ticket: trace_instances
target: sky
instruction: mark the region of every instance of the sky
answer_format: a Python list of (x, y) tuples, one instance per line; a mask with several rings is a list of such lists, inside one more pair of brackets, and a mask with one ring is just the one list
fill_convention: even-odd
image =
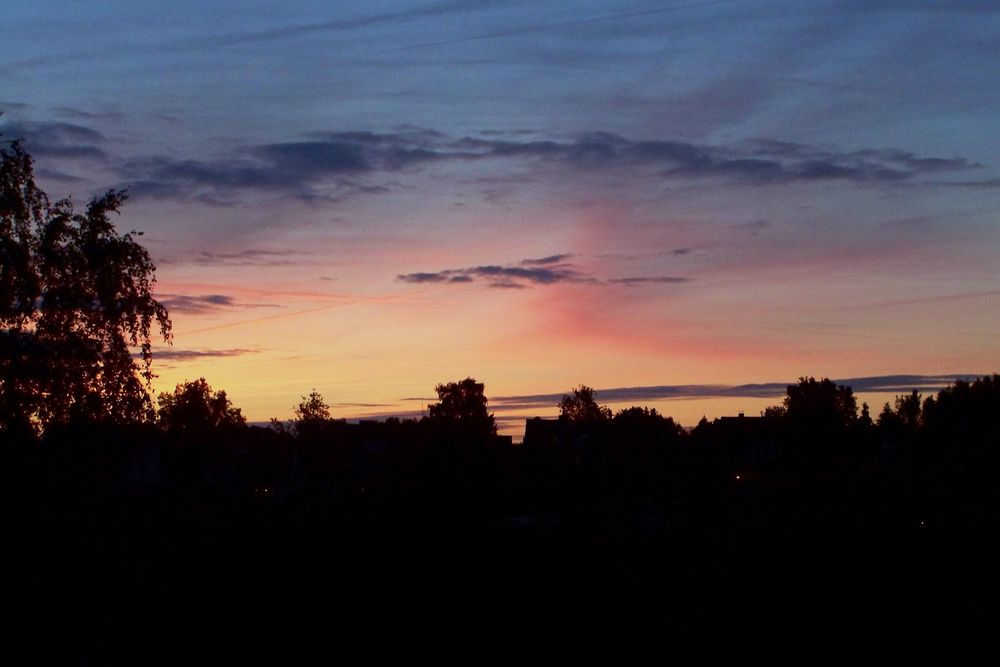
[(303, 395), (317, 389), (340, 418), (421, 414), (438, 384), (472, 376), (483, 382), (505, 432), (519, 434), (523, 415), (555, 415), (558, 396), (583, 383), (612, 406), (653, 405), (685, 424), (777, 403), (783, 386), (803, 375), (850, 380), (875, 406), (912, 386), (930, 392), (954, 377), (1000, 370), (1000, 3), (990, 2), (687, 0), (652, 2), (429, 0), (386, 2), (174, 2), (9, 0), (0, 8), (0, 134), (25, 139), (41, 185), (54, 199), (70, 195), (79, 204), (113, 186), (130, 192), (117, 227), (139, 231), (157, 266), (157, 296), (171, 311), (175, 341), (154, 349), (157, 391), (203, 376), (254, 421), (289, 418)]

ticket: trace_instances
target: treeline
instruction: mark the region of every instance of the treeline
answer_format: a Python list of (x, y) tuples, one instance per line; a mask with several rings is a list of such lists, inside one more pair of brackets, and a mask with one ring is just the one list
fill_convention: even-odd
[(540, 420), (521, 446), (496, 436), (482, 384), (470, 379), (438, 386), (439, 399), (423, 419), (350, 424), (333, 418), (317, 392), (304, 397), (292, 422), (273, 427), (248, 427), (223, 394), (199, 379), (161, 398), (157, 423), (80, 422), (47, 428), (38, 439), (4, 443), (5, 484), (17, 509), (9, 525), (19, 579), (8, 594), (20, 604), (14, 635), (43, 631), (67, 640), (42, 645), (41, 654), (64, 661), (128, 662), (152, 649), (175, 661), (195, 650), (218, 659), (300, 662), (364, 651), (384, 659), (415, 651), (460, 657), (483, 649), (496, 656), (613, 657), (653, 662), (668, 658), (781, 657), (819, 662), (846, 658), (862, 649), (887, 660), (986, 654), (994, 645), (999, 499), (1000, 375), (953, 383), (912, 410), (915, 394), (902, 395), (875, 420), (853, 410), (851, 389), (808, 377), (789, 387), (784, 402), (760, 416), (704, 421), (688, 433), (654, 410), (635, 408), (610, 413), (585, 386), (563, 397), (560, 419)]
[(850, 387), (808, 377), (788, 386), (783, 402), (757, 416), (704, 419), (689, 431), (655, 409), (637, 406), (613, 412), (598, 402), (593, 389), (582, 384), (561, 398), (558, 419), (527, 419), (523, 444), (514, 445), (509, 437), (498, 436), (494, 415), (489, 410), (484, 384), (472, 378), (437, 385), (438, 402), (428, 405), (424, 418), (353, 422), (335, 418), (323, 397), (315, 390), (301, 400), (291, 421), (273, 420), (269, 427), (250, 426), (223, 390), (214, 390), (204, 378), (185, 382), (158, 396), (155, 418), (127, 421), (78, 416), (37, 429), (6, 431), (7, 454), (55, 467), (90, 484), (133, 485), (203, 484), (266, 497), (313, 487), (351, 492), (409, 488), (421, 477), (435, 478), (440, 470), (502, 480), (514, 505), (530, 505), (552, 489), (526, 490), (526, 480), (550, 474), (553, 480), (589, 475), (587, 484), (606, 485), (598, 478), (618, 476), (622, 493), (665, 485), (739, 475), (741, 479), (788, 478), (825, 469), (828, 474), (853, 475), (868, 467), (902, 461), (935, 467), (948, 460), (963, 465), (996, 458), (1000, 439), (1000, 374), (969, 381), (959, 380), (925, 399), (915, 390), (886, 404), (874, 420), (866, 403), (859, 408)]
[[(954, 440), (970, 443), (985, 443), (998, 436), (1000, 374), (969, 380), (959, 379), (936, 394), (923, 397), (916, 389), (885, 404), (874, 420), (867, 402), (859, 408), (851, 388), (826, 379), (800, 378), (797, 384), (789, 385), (782, 403), (766, 408), (759, 417), (748, 417), (743, 425), (754, 423), (755, 434), (766, 430), (771, 437), (798, 437), (817, 442), (877, 439), (884, 445), (926, 440)], [(77, 413), (43, 427), (41, 421), (21, 430), (10, 423), (0, 429), (10, 437), (43, 438), (94, 427), (133, 429), (147, 427), (188, 437), (215, 437), (249, 427), (239, 407), (234, 406), (224, 390), (214, 390), (204, 378), (178, 384), (173, 391), (159, 394), (156, 409), (133, 419)], [(570, 429), (590, 438), (613, 437), (630, 441), (671, 442), (689, 438), (702, 441), (718, 428), (728, 429), (727, 417), (710, 422), (704, 417), (690, 433), (669, 417), (652, 408), (635, 406), (614, 412), (597, 401), (594, 389), (581, 384), (557, 403), (562, 433)], [(427, 406), (427, 415), (419, 419), (388, 418), (385, 425), (420, 425), (426, 431), (452, 439), (487, 440), (498, 432), (494, 415), (489, 412), (484, 383), (468, 378), (434, 387), (440, 401)], [(314, 390), (294, 408), (294, 418), (286, 422), (272, 417), (271, 431), (300, 440), (324, 439), (347, 421), (333, 416), (323, 396)]]

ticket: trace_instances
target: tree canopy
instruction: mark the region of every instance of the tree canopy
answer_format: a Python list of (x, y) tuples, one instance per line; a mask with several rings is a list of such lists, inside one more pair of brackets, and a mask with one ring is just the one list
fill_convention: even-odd
[(838, 430), (846, 428), (853, 424), (857, 418), (857, 402), (850, 387), (836, 384), (826, 377), (818, 381), (812, 377), (801, 377), (796, 385), (788, 385), (784, 402), (784, 417), (801, 426), (822, 431)]
[(30, 430), (76, 419), (126, 422), (151, 420), (154, 413), (149, 395), (153, 337), (171, 341), (171, 323), (166, 309), (153, 296), (155, 267), (146, 249), (137, 242), (138, 232), (118, 233), (110, 219), (125, 202), (126, 192), (111, 190), (93, 200), (80, 212), (68, 198), (54, 202), (35, 183), (32, 158), (18, 140), (0, 144), (0, 429)]
[(966, 439), (979, 442), (995, 444), (1000, 441), (1000, 375), (994, 374), (981, 377), (970, 382), (959, 379), (933, 397), (929, 397), (922, 406), (921, 425), (938, 435), (947, 434), (959, 440)]
[(607, 421), (612, 418), (612, 411), (606, 406), (600, 405), (596, 402), (594, 389), (583, 384), (572, 390), (572, 395), (564, 395), (559, 404), (560, 417), (573, 422), (592, 422)]
[(304, 396), (294, 412), (296, 421), (300, 422), (319, 421), (326, 421), (332, 418), (329, 407), (320, 393), (313, 389), (308, 397)]
[(440, 425), (460, 428), (467, 435), (494, 435), (497, 431), (494, 415), (488, 412), (488, 400), (484, 393), (485, 385), (468, 376), (463, 381), (440, 384), (434, 387), (440, 402), (428, 405), (428, 420)]
[(300, 437), (317, 437), (330, 422), (332, 418), (329, 405), (325, 401), (320, 393), (313, 389), (308, 396), (304, 396), (294, 411), (295, 418), (292, 423), (293, 432)]
[(187, 431), (225, 427), (244, 426), (246, 422), (239, 408), (235, 408), (223, 390), (214, 391), (203, 377), (193, 381), (186, 381), (177, 385), (173, 393), (161, 393), (158, 398), (160, 424), (166, 429), (172, 431)]

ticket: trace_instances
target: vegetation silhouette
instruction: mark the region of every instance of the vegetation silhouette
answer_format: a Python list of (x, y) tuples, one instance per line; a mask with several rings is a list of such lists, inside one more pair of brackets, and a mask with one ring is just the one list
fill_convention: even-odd
[(318, 392), (314, 388), (310, 393), (308, 397), (304, 397), (295, 410), (295, 420), (298, 424), (313, 422), (325, 422), (332, 419), (329, 406)]
[(595, 423), (609, 420), (613, 417), (611, 411), (607, 406), (598, 405), (595, 399), (593, 388), (581, 384), (572, 390), (572, 395), (564, 395), (559, 404), (560, 417), (572, 422), (583, 423)]
[[(301, 402), (294, 408), (294, 418), (292, 422), (292, 429), (299, 438), (310, 439), (321, 437), (324, 431), (328, 430), (329, 425), (333, 422), (329, 406), (325, 401), (320, 393), (313, 389), (308, 396), (303, 396)], [(277, 423), (275, 419), (271, 423)]]
[[(152, 295), (155, 268), (146, 250), (137, 242), (138, 232), (118, 234), (110, 219), (126, 200), (126, 192), (111, 190), (91, 201), (82, 213), (67, 198), (53, 203), (34, 181), (33, 160), (19, 140), (0, 144), (0, 430), (24, 432), (77, 420), (126, 423), (152, 421), (154, 414), (148, 391), (151, 380), (151, 345), (155, 334), (170, 342), (171, 323), (165, 308)], [(139, 348), (139, 364), (133, 359), (132, 348)]]
[[(304, 397), (297, 416), (323, 426), (314, 430), (247, 427), (226, 397), (199, 378), (163, 396), (159, 423), (50, 426), (30, 448), (4, 448), (9, 482), (21, 511), (10, 534), (23, 537), (15, 599), (31, 601), (15, 627), (26, 635), (42, 627), (73, 639), (69, 654), (113, 662), (166, 646), (165, 658), (177, 658), (196, 643), (215, 655), (260, 659), (332, 657), (352, 649), (459, 650), (458, 642), (504, 642), (497, 650), (577, 657), (602, 655), (637, 658), (771, 656), (833, 660), (870, 646), (890, 657), (988, 650), (994, 638), (990, 597), (1000, 589), (991, 578), (1000, 494), (997, 485), (1000, 375), (952, 385), (922, 402), (917, 420), (867, 424), (849, 417), (850, 391), (807, 377), (788, 388), (782, 413), (706, 421), (689, 433), (653, 409), (635, 406), (598, 421), (540, 420), (554, 430), (538, 430), (519, 447), (491, 433), (484, 384), (473, 379), (439, 385), (440, 408), (420, 420), (349, 423), (331, 418), (318, 391)], [(898, 397), (899, 413), (912, 414), (913, 393)], [(89, 600), (85, 616), (67, 611), (74, 600)], [(477, 427), (471, 440), (462, 426), (469, 413)], [(804, 394), (808, 411), (795, 413)], [(476, 410), (453, 409), (469, 400)]]
[(432, 422), (450, 427), (457, 427), (470, 436), (486, 436), (495, 435), (497, 431), (494, 415), (487, 410), (488, 400), (484, 394), (485, 385), (469, 377), (461, 381), (441, 384), (434, 387), (440, 402), (428, 405), (428, 419)]
[(851, 388), (841, 385), (837, 385), (826, 377), (818, 381), (812, 377), (801, 377), (797, 384), (788, 386), (783, 405), (785, 418), (813, 433), (822, 434), (841, 432), (851, 427), (857, 419), (857, 404)]
[(483, 382), (471, 377), (435, 386), (438, 398), (422, 419), (349, 422), (335, 418), (317, 390), (301, 398), (291, 425), (250, 426), (225, 393), (199, 377), (160, 395), (156, 421), (148, 395), (152, 328), (169, 339), (169, 317), (151, 295), (153, 265), (133, 235), (117, 235), (107, 217), (124, 199), (112, 192), (78, 215), (67, 202), (50, 205), (31, 179), (31, 160), (17, 142), (2, 150), (2, 200), (0, 482), (9, 495), (7, 596), (16, 612), (8, 625), (10, 664), (177, 662), (197, 657), (230, 662), (318, 662), (359, 652), (378, 660), (425, 654), (549, 660), (609, 659), (652, 663), (672, 659), (843, 662), (862, 651), (881, 661), (992, 655), (1000, 584), (994, 574), (1000, 536), (1000, 374), (954, 383), (924, 400), (916, 390), (886, 405), (875, 423), (848, 387), (807, 376), (788, 386), (783, 402), (758, 415), (703, 419), (690, 433), (656, 410), (638, 405), (613, 413), (583, 384), (558, 401), (559, 419), (529, 419), (521, 446), (498, 434)]
[(227, 428), (245, 426), (246, 421), (240, 409), (233, 407), (224, 390), (214, 391), (203, 377), (193, 381), (186, 381), (177, 385), (173, 393), (162, 392), (158, 398), (158, 421), (161, 427), (168, 431), (184, 432), (197, 430)]

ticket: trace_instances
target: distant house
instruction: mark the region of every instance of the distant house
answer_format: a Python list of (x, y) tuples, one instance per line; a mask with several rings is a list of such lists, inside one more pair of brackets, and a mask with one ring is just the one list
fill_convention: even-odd
[(780, 418), (763, 416), (748, 417), (742, 412), (735, 416), (727, 416), (716, 419), (712, 424), (714, 440), (724, 451), (725, 455), (734, 463), (749, 464), (773, 460), (779, 455), (779, 431), (781, 423)]
[(555, 419), (545, 419), (538, 417), (526, 419), (522, 446), (529, 448), (544, 449), (553, 449), (559, 447), (568, 436), (565, 426), (565, 422)]
[(569, 451), (577, 449), (587, 442), (590, 436), (589, 430), (562, 418), (546, 418), (535, 417), (526, 420), (524, 438), (522, 444), (525, 448), (547, 451)]
[(594, 452), (596, 447), (608, 443), (608, 423), (581, 423), (562, 418), (547, 419), (537, 417), (526, 420), (524, 438), (521, 446), (526, 450), (549, 459), (559, 460), (563, 462), (573, 461), (578, 462)]

